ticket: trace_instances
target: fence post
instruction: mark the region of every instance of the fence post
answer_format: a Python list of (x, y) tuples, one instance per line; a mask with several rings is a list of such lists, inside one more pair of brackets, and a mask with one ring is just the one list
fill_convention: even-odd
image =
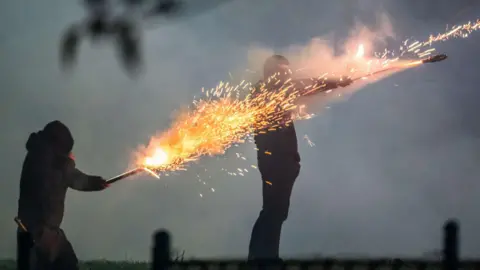
[(154, 240), (152, 254), (153, 258), (152, 259), (152, 270), (166, 270), (170, 267), (171, 261), (171, 255), (170, 234), (165, 230), (158, 230), (154, 235)]
[(451, 219), (446, 222), (444, 226), (443, 261), (443, 270), (459, 270), (459, 223), (455, 220)]

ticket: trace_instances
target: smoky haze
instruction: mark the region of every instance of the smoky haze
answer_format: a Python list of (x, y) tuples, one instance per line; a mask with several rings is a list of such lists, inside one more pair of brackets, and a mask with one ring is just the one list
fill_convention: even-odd
[[(74, 150), (79, 168), (87, 172), (108, 177), (122, 172), (128, 164), (133, 150), (140, 144), (147, 143), (151, 135), (168, 128), (174, 112), (192, 101), (203, 87), (214, 87), (219, 80), (226, 80), (252, 65), (252, 56), (256, 49), (269, 52), (288, 52), (293, 45), (303, 49), (316, 40), (328, 40), (334, 45), (333, 54), (342, 54), (342, 46), (358, 24), (388, 34), (380, 48), (397, 49), (405, 38), (412, 36), (423, 41), (431, 33), (443, 32), (446, 24), (458, 23), (477, 18), (480, 7), (476, 1), (388, 1), (372, 0), (342, 1), (304, 0), (234, 1), (196, 17), (145, 32), (143, 44), (146, 56), (146, 73), (136, 81), (128, 79), (120, 68), (109, 44), (83, 44), (75, 72), (68, 76), (60, 73), (57, 64), (59, 36), (67, 25), (83, 16), (82, 8), (74, 1), (26, 0), (4, 2), (0, 14), (0, 46), (1, 122), (4, 128), (0, 137), (3, 148), (0, 165), (2, 172), (0, 235), (0, 257), (13, 257), (15, 253), (15, 225), (12, 219), (16, 213), (20, 172), (29, 133), (40, 129), (49, 121), (57, 119), (69, 124), (76, 140)], [(470, 38), (437, 44), (435, 48), (451, 57), (438, 65), (427, 65), (396, 74), (374, 84), (368, 84), (348, 99), (321, 112), (319, 116), (297, 124), (302, 160), (302, 170), (294, 189), (290, 214), (283, 231), (282, 252), (287, 257), (317, 255), (419, 256), (440, 247), (442, 221), (454, 216), (462, 221), (462, 251), (465, 256), (480, 256), (477, 229), (480, 225), (476, 207), (479, 203), (480, 126), (477, 117), (479, 50), (480, 33), (473, 33)], [(148, 259), (152, 231), (165, 227), (172, 232), (175, 246), (186, 251), (187, 257), (245, 257), (251, 229), (261, 207), (260, 178), (258, 171), (250, 170), (244, 177), (228, 175), (222, 168), (233, 171), (256, 163), (254, 145), (246, 144), (231, 148), (223, 158), (205, 158), (185, 172), (156, 181), (146, 176), (118, 183), (102, 193), (83, 193), (69, 190), (63, 227), (81, 259)], [(303, 138), (305, 134), (316, 144), (312, 148)], [(235, 158), (240, 152), (247, 160)], [(386, 19), (392, 28), (384, 28)], [(263, 61), (259, 54), (254, 60)]]

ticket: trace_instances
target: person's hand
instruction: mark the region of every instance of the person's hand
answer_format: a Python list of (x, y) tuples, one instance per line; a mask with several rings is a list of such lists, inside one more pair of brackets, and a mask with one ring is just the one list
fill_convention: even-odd
[(353, 80), (349, 77), (344, 77), (346, 76), (339, 78), (338, 86), (343, 87), (345, 87), (353, 83)]
[(103, 177), (97, 176), (91, 176), (91, 178), (92, 190), (96, 190), (98, 191), (103, 190), (109, 187), (109, 183)]

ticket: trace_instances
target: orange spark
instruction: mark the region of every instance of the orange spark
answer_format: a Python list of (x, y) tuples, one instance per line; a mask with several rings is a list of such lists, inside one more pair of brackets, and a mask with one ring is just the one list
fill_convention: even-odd
[(423, 62), (422, 60), (416, 60), (418, 61), (414, 61), (404, 64), (403, 67), (409, 67), (416, 66), (424, 63)]

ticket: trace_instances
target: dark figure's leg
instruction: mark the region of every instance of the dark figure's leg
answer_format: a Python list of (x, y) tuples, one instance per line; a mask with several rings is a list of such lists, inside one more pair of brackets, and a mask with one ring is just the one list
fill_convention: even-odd
[(61, 241), (61, 245), (58, 256), (54, 262), (53, 267), (54, 270), (75, 270), (79, 269), (78, 263), (78, 259), (73, 248), (73, 247), (66, 237), (62, 229), (61, 232), (62, 237)]
[(257, 220), (253, 228), (251, 238), (249, 249), (249, 260), (274, 260), (279, 259), (279, 250), (281, 231), (283, 223), (287, 218), (290, 204), (290, 197), (294, 183), (299, 173), (300, 167), (298, 163), (283, 165), (278, 163), (277, 166), (266, 168), (260, 168), (262, 179), (263, 207)]
[(35, 247), (34, 251), (35, 253), (34, 268), (32, 269), (39, 270), (51, 270), (53, 266), (53, 262), (57, 256), (60, 240), (60, 234), (58, 229), (53, 229), (48, 227), (44, 227), (34, 233)]
[(17, 269), (20, 270), (30, 270), (30, 261), (31, 255), (33, 251), (33, 240), (29, 232), (17, 232)]
[(36, 254), (35, 267), (36, 270), (78, 270), (78, 260), (69, 241), (66, 238), (63, 230), (56, 228), (44, 228), (41, 233), (38, 234), (35, 241), (35, 256)]

